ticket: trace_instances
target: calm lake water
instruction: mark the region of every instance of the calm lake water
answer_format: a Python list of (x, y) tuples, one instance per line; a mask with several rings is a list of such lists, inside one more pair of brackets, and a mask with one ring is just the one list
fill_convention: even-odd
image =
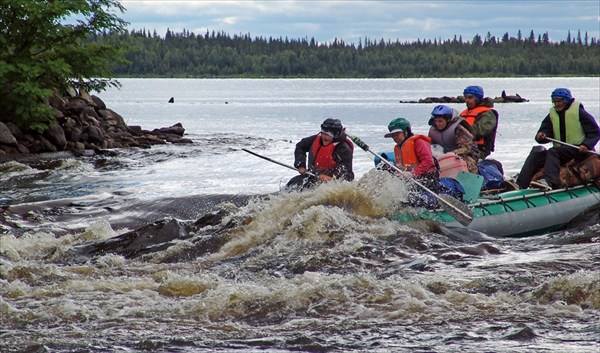
[[(402, 207), (398, 202), (406, 198), (405, 186), (374, 171), (371, 155), (355, 149), (355, 183), (331, 183), (307, 193), (277, 193), (296, 172), (242, 152), (243, 147), (291, 165), (296, 141), (317, 131), (326, 117), (340, 118), (349, 133), (358, 136), (376, 151), (391, 151), (393, 141), (383, 138), (390, 120), (400, 116), (409, 118), (416, 133), (426, 133), (433, 104), (398, 103), (431, 96), (457, 96), (468, 84), (482, 85), (488, 97), (500, 96), (502, 90), (529, 99), (528, 103), (496, 104), (500, 117), (497, 151), (491, 156), (503, 163), (507, 175), (516, 175), (534, 143), (533, 137), (550, 106), (549, 94), (555, 87), (568, 87), (594, 117), (600, 118), (600, 78), (523, 78), (515, 79), (267, 80), (221, 79), (122, 79), (123, 88), (98, 94), (110, 108), (122, 115), (127, 123), (151, 129), (182, 123), (193, 144), (156, 146), (147, 150), (122, 150), (117, 157), (100, 156), (32, 163), (5, 162), (0, 165), (0, 352), (145, 352), (252, 351), (271, 352), (591, 352), (600, 350), (600, 224), (584, 224), (573, 229), (524, 239), (494, 239), (481, 234), (454, 234), (434, 223), (403, 225), (388, 220), (386, 216)], [(126, 237), (132, 231), (152, 248)], [(177, 239), (165, 239), (176, 230)], [(461, 111), (465, 105), (449, 104)]]

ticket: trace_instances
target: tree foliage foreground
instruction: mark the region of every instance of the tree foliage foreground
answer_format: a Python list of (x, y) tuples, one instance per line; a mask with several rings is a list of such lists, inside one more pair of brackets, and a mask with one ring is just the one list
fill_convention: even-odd
[(115, 12), (123, 13), (124, 9), (117, 0), (0, 0), (0, 95), (3, 99), (0, 109), (0, 121), (9, 122), (41, 132), (55, 122), (54, 112), (45, 102), (55, 92), (64, 93), (70, 88), (83, 89), (90, 91), (101, 91), (110, 86), (118, 86), (119, 82), (112, 79), (114, 63), (124, 61), (122, 49), (116, 46), (89, 41), (90, 37), (103, 31), (122, 32), (128, 23), (116, 16)]

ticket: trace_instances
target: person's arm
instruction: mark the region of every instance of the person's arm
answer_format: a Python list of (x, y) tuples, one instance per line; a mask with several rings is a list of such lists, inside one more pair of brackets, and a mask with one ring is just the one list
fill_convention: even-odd
[(477, 142), (475, 142), (475, 136), (473, 133), (473, 129), (467, 121), (463, 119), (460, 123), (460, 125), (456, 127), (456, 143), (459, 147), (457, 149), (454, 153), (461, 156), (470, 156), (476, 160), (479, 156), (479, 149), (477, 146)]
[(497, 120), (496, 116), (492, 110), (490, 110), (480, 114), (476, 120), (472, 127), (475, 140), (485, 137), (491, 134), (496, 126)]
[(462, 117), (459, 125), (463, 127), (465, 129), (472, 135), (474, 140), (474, 132), (472, 126), (464, 119)]
[(539, 144), (544, 144), (550, 142), (545, 138), (547, 137), (554, 138), (554, 132), (550, 116), (549, 117), (549, 113), (544, 119), (541, 124), (539, 129), (535, 137), (536, 142), (541, 143)]
[(473, 135), (460, 123), (455, 130), (455, 141), (458, 147), (452, 152), (458, 155), (465, 155), (470, 153), (473, 151), (474, 139)]
[[(593, 150), (594, 146), (600, 141), (600, 129), (594, 117), (585, 110), (582, 104), (580, 104), (579, 113), (579, 119), (585, 134), (585, 137), (581, 145), (583, 145), (589, 150)], [(587, 152), (586, 150), (581, 152)]]
[(308, 137), (302, 139), (297, 143), (295, 148), (294, 155), (295, 160), (294, 163), (294, 167), (298, 169), (302, 168), (307, 169), (307, 158), (306, 154), (309, 152), (312, 145), (317, 136), (316, 134), (312, 136)]
[(333, 174), (335, 178), (350, 181), (354, 180), (353, 165), (353, 151), (346, 141), (344, 141), (339, 143), (336, 147), (334, 151), (333, 158), (336, 163), (336, 167), (334, 169)]
[(423, 140), (417, 139), (415, 142), (415, 152), (417, 156), (418, 163), (414, 170), (412, 171), (413, 175), (418, 176), (429, 172), (436, 168), (434, 163), (431, 149), (430, 144)]

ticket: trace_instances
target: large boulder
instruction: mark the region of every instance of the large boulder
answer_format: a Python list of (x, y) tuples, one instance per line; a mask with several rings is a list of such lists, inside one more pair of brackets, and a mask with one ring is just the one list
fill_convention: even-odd
[(110, 109), (104, 109), (102, 110), (98, 110), (98, 113), (100, 117), (110, 125), (114, 126), (119, 125), (126, 125), (124, 119), (117, 113)]
[(17, 141), (10, 130), (7, 125), (1, 122), (0, 123), (0, 143), (8, 145), (17, 145)]
[(172, 134), (180, 136), (183, 136), (185, 130), (180, 122), (170, 127), (162, 128), (153, 130), (153, 133), (166, 134)]
[(60, 110), (64, 109), (65, 103), (66, 105), (66, 100), (55, 92), (53, 95), (48, 98), (48, 105), (60, 111)]
[(79, 97), (86, 101), (90, 106), (95, 106), (95, 102), (94, 101), (88, 92), (82, 89), (81, 89), (79, 93)]
[(67, 144), (67, 142), (63, 128), (57, 124), (52, 124), (44, 133), (44, 137), (55, 146), (56, 146), (58, 150), (64, 150)]
[(86, 128), (84, 132), (87, 136), (87, 141), (91, 143), (101, 143), (104, 139), (104, 133), (99, 127), (91, 125)]
[(91, 96), (91, 97), (95, 105), (96, 109), (101, 110), (103, 110), (107, 108), (106, 105), (103, 100), (98, 97), (94, 95)]
[(77, 115), (81, 113), (84, 109), (88, 107), (88, 103), (83, 99), (79, 97), (70, 97), (65, 105), (64, 110), (66, 111), (67, 115)]
[(516, 103), (527, 102), (530, 101), (526, 99), (521, 97), (518, 93), (515, 95), (507, 95), (504, 89), (501, 94), (501, 97), (495, 97), (494, 100), (495, 103)]

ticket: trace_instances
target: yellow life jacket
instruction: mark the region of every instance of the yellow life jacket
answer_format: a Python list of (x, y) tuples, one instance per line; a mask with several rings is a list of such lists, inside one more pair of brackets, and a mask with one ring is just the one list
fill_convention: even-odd
[[(579, 119), (580, 102), (574, 101), (564, 113), (565, 119), (565, 135), (566, 137), (564, 142), (578, 146), (585, 140), (585, 133)], [(549, 114), (553, 127), (554, 139), (561, 140), (560, 119), (558, 113), (553, 106), (550, 110)], [(557, 143), (553, 143), (556, 148), (561, 145)]]

